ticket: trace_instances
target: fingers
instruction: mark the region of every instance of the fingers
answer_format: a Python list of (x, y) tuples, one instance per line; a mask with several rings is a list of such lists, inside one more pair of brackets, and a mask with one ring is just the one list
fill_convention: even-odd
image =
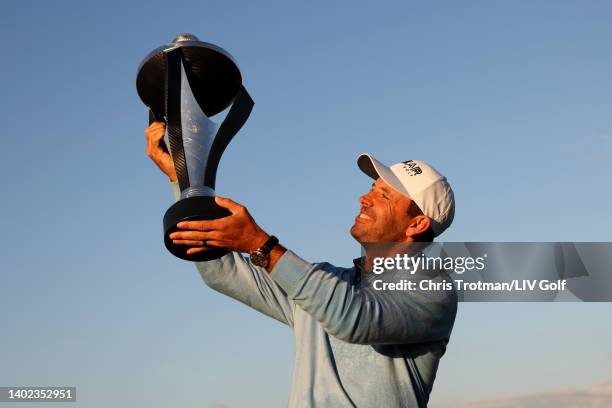
[(173, 161), (168, 151), (162, 148), (162, 142), (165, 132), (166, 124), (163, 122), (155, 122), (146, 128), (145, 132), (147, 144), (146, 150), (147, 152), (147, 156), (151, 158), (156, 165), (168, 176), (171, 181), (175, 182), (177, 179), (176, 172)]
[(172, 240), (172, 243), (176, 245), (183, 245), (196, 247), (199, 246), (204, 246), (205, 241), (193, 240), (182, 240), (174, 239), (176, 240)]
[(228, 198), (225, 198), (220, 196), (216, 196), (215, 198), (215, 202), (220, 206), (227, 209), (233, 214), (235, 214), (242, 211), (245, 211), (245, 207), (242, 205)]
[(150, 157), (155, 157), (160, 155), (163, 151), (160, 145), (160, 141), (163, 137), (165, 132), (165, 124), (162, 122), (155, 122), (145, 130), (145, 134), (147, 142), (147, 155)]
[(155, 122), (145, 129), (145, 134), (147, 138), (148, 139), (152, 139), (152, 141), (158, 141), (164, 136), (165, 130), (165, 126), (166, 126), (164, 122)]
[(219, 239), (220, 235), (218, 232), (214, 231), (210, 232), (198, 231), (193, 231), (177, 231), (170, 234), (169, 238), (173, 240), (179, 240), (204, 241), (210, 241), (214, 240)]
[[(176, 226), (182, 230), (203, 231), (211, 231), (219, 229), (220, 223), (216, 220), (205, 220), (201, 221), (183, 221), (178, 223)], [(172, 233), (174, 234), (178, 232)]]
[(192, 247), (187, 249), (186, 254), (193, 255), (191, 254), (196, 254), (210, 249), (214, 249), (212, 247), (218, 246), (220, 245), (215, 245), (208, 243), (207, 244), (209, 245), (205, 246), (198, 246)]
[(204, 251), (208, 249), (205, 247), (196, 247), (194, 248), (189, 248), (186, 252), (186, 254), (193, 255), (191, 254), (196, 254)]
[(159, 145), (159, 142), (163, 137), (165, 133), (165, 124), (162, 122), (156, 122), (146, 128), (145, 133), (146, 138), (148, 144), (151, 144), (157, 146)]

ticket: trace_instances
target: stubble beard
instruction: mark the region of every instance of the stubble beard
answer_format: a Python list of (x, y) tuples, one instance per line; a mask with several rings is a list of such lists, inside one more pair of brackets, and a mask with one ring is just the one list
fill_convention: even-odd
[(359, 244), (363, 245), (367, 243), (372, 242), (370, 235), (371, 235), (371, 229), (369, 226), (359, 225), (356, 222), (351, 228), (350, 232), (352, 236)]

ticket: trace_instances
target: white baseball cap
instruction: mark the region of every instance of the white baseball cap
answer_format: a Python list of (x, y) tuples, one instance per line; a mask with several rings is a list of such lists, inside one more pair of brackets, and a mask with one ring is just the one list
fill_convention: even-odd
[(365, 174), (374, 179), (381, 178), (395, 190), (413, 200), (425, 215), (430, 218), (433, 232), (437, 236), (450, 226), (454, 217), (455, 206), (454, 193), (445, 177), (428, 164), (417, 160), (410, 160), (398, 163), (388, 167), (375, 159), (371, 155), (364, 153), (359, 156), (357, 163), (359, 167)]

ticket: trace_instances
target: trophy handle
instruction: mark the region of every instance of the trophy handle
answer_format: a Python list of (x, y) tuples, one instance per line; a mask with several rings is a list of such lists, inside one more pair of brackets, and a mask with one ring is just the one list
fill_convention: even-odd
[(216, 182), (216, 175), (220, 159), (224, 151), (232, 139), (248, 119), (254, 105), (254, 102), (242, 84), (231, 108), (218, 130), (210, 150), (208, 161), (205, 172), (204, 179), (204, 185), (211, 187), (214, 191)]
[(153, 112), (153, 110), (149, 109), (148, 114), (149, 121), (148, 124), (150, 125), (155, 122), (165, 122), (165, 117), (164, 119), (163, 114)]

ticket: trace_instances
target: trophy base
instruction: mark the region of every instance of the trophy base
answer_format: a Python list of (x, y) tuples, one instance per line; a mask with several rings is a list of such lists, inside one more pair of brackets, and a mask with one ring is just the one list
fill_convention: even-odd
[(166, 212), (163, 219), (164, 235), (164, 243), (169, 252), (179, 258), (190, 261), (207, 261), (219, 258), (229, 252), (225, 249), (215, 248), (194, 254), (187, 254), (186, 252), (189, 247), (184, 245), (175, 245), (168, 236), (179, 229), (175, 226), (180, 222), (184, 221), (205, 220), (211, 220), (220, 218), (231, 215), (229, 211), (217, 205), (213, 196), (192, 196), (178, 201), (169, 208)]

